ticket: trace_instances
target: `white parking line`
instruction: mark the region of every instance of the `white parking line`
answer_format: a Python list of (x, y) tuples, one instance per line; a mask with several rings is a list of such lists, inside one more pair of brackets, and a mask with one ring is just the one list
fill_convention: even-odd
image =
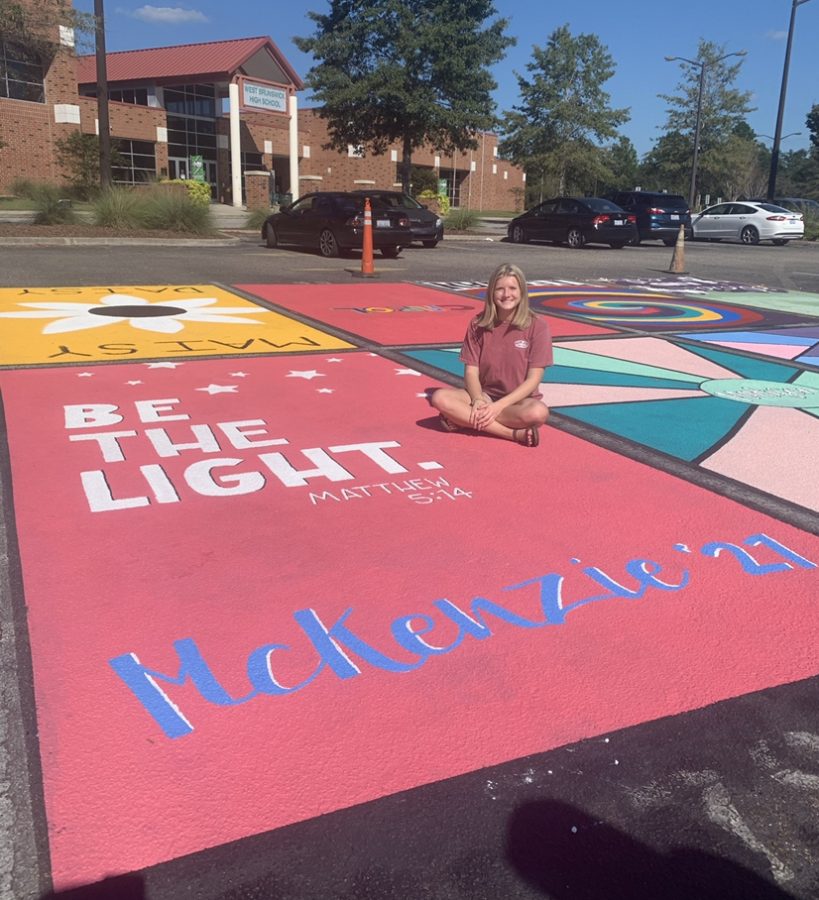
[(819, 273), (809, 272), (794, 272), (791, 274), (810, 277), (819, 277)]

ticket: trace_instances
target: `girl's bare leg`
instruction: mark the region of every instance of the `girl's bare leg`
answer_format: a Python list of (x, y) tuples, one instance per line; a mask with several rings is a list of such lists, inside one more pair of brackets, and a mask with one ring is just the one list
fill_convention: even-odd
[[(495, 421), (489, 424), (483, 431), (507, 440), (523, 443), (520, 432), (531, 427), (537, 428), (544, 424), (550, 414), (547, 406), (539, 400), (532, 398), (525, 399), (509, 406), (502, 411)], [(467, 391), (463, 389), (441, 388), (432, 395), (431, 404), (449, 420), (460, 427), (470, 428), (471, 399)]]

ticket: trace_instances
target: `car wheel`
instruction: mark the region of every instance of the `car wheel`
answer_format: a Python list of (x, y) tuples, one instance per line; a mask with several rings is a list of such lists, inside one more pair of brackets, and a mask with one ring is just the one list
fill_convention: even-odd
[(610, 242), (609, 246), (613, 249), (623, 249), (625, 245), (625, 243), (621, 241), (617, 242)]
[(783, 246), (787, 244), (787, 240), (785, 239), (775, 239), (771, 242), (776, 246)]
[(676, 238), (672, 239), (663, 239), (664, 246), (671, 247), (675, 246), (676, 242)]
[(567, 232), (566, 241), (569, 247), (573, 249), (579, 249), (583, 247), (585, 243), (585, 238), (581, 230), (577, 228), (572, 228)]
[(759, 232), (752, 226), (748, 225), (743, 228), (740, 235), (740, 239), (743, 244), (755, 245), (759, 243)]
[(525, 231), (523, 227), (519, 225), (516, 225), (512, 227), (510, 234), (511, 242), (519, 244), (524, 244), (528, 242), (528, 239)]
[(401, 248), (397, 246), (393, 245), (389, 245), (381, 248), (381, 255), (385, 258), (390, 259), (394, 259), (398, 257)]
[(338, 243), (336, 237), (330, 229), (324, 229), (319, 236), (319, 249), (322, 256), (326, 258), (333, 258), (338, 257), (340, 252)]
[(422, 242), (424, 248), (434, 248), (438, 245), (438, 240), (427, 240)]
[(268, 223), (265, 229), (265, 236), (266, 246), (271, 249), (278, 247), (278, 241), (275, 229), (272, 224)]

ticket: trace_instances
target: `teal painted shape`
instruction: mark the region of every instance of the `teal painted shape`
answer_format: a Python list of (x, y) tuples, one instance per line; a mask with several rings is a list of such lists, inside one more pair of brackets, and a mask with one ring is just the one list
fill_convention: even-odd
[(794, 368), (753, 358), (741, 356), (710, 348), (701, 345), (697, 347), (686, 345), (685, 349), (691, 353), (712, 361), (742, 377), (758, 380), (786, 382), (792, 378), (796, 370)]
[(749, 405), (711, 397), (699, 398), (605, 404), (580, 407), (553, 407), (554, 411), (683, 460), (692, 462), (724, 437), (747, 411)]
[[(611, 372), (557, 365), (548, 368), (542, 380), (546, 383), (584, 384), (606, 386), (624, 386), (699, 391), (699, 386), (705, 379), (690, 375), (686, 381), (635, 375), (627, 373)], [(406, 353), (411, 357), (451, 373), (459, 375), (463, 374), (463, 365), (458, 358), (459, 350), (454, 352), (437, 350), (418, 350)], [(663, 369), (654, 369), (661, 373)]]
[(695, 379), (694, 375), (687, 381), (683, 381), (633, 375), (625, 373), (607, 372), (556, 365), (547, 369), (543, 381), (547, 383), (561, 383), (615, 386), (627, 386), (651, 388), (666, 388), (697, 391), (704, 378)]
[(454, 351), (438, 350), (423, 350), (408, 352), (405, 355), (423, 362), (453, 374), (463, 375), (464, 365), (459, 359), (460, 348)]

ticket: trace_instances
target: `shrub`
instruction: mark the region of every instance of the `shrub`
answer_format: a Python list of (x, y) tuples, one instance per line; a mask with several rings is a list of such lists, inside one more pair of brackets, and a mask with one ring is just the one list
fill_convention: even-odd
[(34, 199), (40, 183), (31, 180), (26, 178), (19, 177), (12, 180), (10, 191), (16, 197), (28, 199)]
[(442, 216), (446, 216), (450, 210), (450, 205), (449, 198), (444, 194), (439, 194), (433, 191), (424, 191), (417, 195), (418, 202), (431, 201), (437, 201), (438, 209)]
[(261, 230), (262, 226), (267, 218), (278, 210), (272, 209), (259, 208), (250, 210), (245, 225), (245, 229)]
[(77, 218), (75, 213), (69, 202), (62, 198), (60, 190), (56, 186), (48, 184), (37, 185), (34, 192), (33, 201), (35, 211), (34, 224), (51, 225), (74, 223)]
[(812, 213), (805, 213), (803, 217), (805, 230), (804, 237), (805, 240), (815, 241), (819, 240), (819, 216)]
[(209, 205), (205, 205), (199, 201), (192, 201), (188, 193), (159, 189), (147, 189), (143, 196), (144, 208), (143, 227), (160, 230), (172, 230), (200, 234), (210, 233), (213, 229)]
[(93, 219), (95, 224), (101, 226), (127, 230), (133, 230), (144, 227), (146, 198), (140, 191), (116, 186), (102, 192), (93, 204)]
[[(74, 194), (78, 199), (85, 200), (92, 198), (98, 193), (100, 185), (100, 144), (98, 136), (77, 131), (55, 141), (58, 160), (67, 172)], [(125, 162), (118, 150), (117, 141), (111, 141), (111, 169), (124, 167)]]
[(208, 183), (191, 180), (181, 179), (174, 179), (159, 182), (164, 185), (179, 185), (184, 186), (190, 199), (195, 202), (205, 206), (209, 206), (211, 199), (211, 188)]
[(479, 220), (478, 213), (467, 208), (460, 208), (449, 212), (445, 219), (445, 226), (446, 230), (455, 232), (466, 231), (476, 226)]

